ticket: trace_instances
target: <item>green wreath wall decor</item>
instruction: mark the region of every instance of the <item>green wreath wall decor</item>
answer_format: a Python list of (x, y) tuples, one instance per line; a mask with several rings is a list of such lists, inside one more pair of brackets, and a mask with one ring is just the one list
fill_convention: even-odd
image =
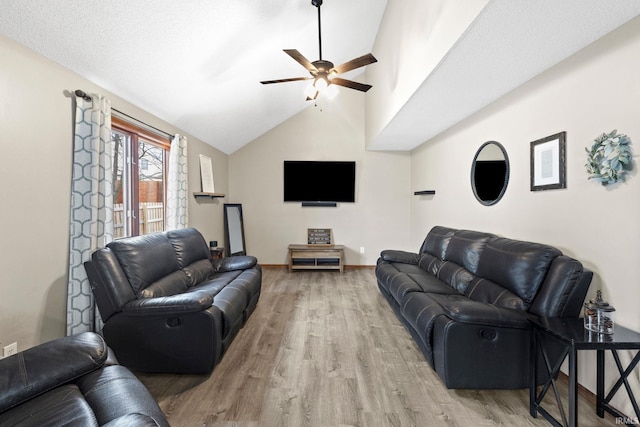
[(585, 148), (587, 155), (587, 162), (585, 166), (590, 179), (605, 186), (624, 180), (626, 173), (630, 171), (632, 167), (632, 154), (630, 145), (631, 141), (627, 135), (623, 134), (617, 134), (617, 130), (614, 130), (608, 134), (604, 133), (595, 139), (591, 149)]

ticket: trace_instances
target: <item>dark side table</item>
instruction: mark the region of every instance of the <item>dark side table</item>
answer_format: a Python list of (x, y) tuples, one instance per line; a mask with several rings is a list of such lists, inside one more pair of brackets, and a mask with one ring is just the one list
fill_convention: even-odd
[[(617, 350), (640, 349), (640, 333), (616, 325), (614, 334), (608, 335), (591, 332), (585, 329), (581, 318), (541, 318), (533, 322), (531, 354), (530, 415), (536, 417), (539, 412), (554, 426), (576, 427), (578, 423), (577, 416), (578, 388), (577, 375), (578, 365), (577, 352), (581, 350), (597, 350), (597, 359), (596, 414), (602, 418), (605, 411), (617, 417), (623, 424), (632, 423), (640, 417), (639, 407), (627, 379), (640, 360), (640, 350), (636, 353), (628, 367), (623, 368)], [(564, 360), (568, 355), (568, 380), (569, 384), (568, 419), (560, 399), (555, 379)], [(630, 419), (608, 404), (623, 385), (631, 401), (636, 415), (636, 419)], [(605, 350), (610, 350), (620, 374), (618, 379), (606, 396), (604, 388), (605, 376)], [(562, 419), (562, 424), (540, 405), (550, 386), (553, 391)], [(542, 356), (548, 378), (538, 394), (536, 383), (538, 373), (538, 356)], [(551, 341), (559, 343), (562, 349), (559, 357), (551, 357), (547, 348)]]

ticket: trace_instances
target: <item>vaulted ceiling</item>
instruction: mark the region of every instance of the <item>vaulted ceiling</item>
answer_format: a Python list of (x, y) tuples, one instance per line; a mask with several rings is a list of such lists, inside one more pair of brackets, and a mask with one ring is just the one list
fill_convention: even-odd
[[(318, 58), (317, 9), (307, 0), (187, 0), (178, 2), (127, 0), (46, 0), (22, 1), (0, 0), (0, 33), (11, 38), (226, 153), (232, 153), (310, 105), (302, 93), (308, 82), (294, 82), (263, 87), (259, 81), (309, 75), (300, 65), (284, 53), (282, 49), (296, 49), (312, 61)], [(408, 96), (391, 113), (387, 122), (369, 138), (371, 149), (409, 150), (632, 18), (640, 13), (640, 2), (634, 0), (604, 1), (596, 0), (473, 0), (484, 5), (479, 14), (445, 51), (431, 61), (433, 68), (424, 70)], [(384, 52), (395, 31), (388, 22), (394, 9), (422, 4), (436, 9), (452, 0), (332, 0), (325, 0), (322, 9), (322, 34), (323, 56), (337, 65), (369, 52), (378, 56), (379, 73), (392, 68)], [(359, 69), (347, 73), (344, 77), (374, 85), (372, 90), (359, 96), (374, 96), (376, 73)], [(408, 125), (418, 118), (422, 121), (433, 110), (429, 129)], [(476, 69), (475, 79), (458, 71)], [(446, 101), (464, 93), (456, 105)], [(494, 72), (496, 64), (509, 80)]]

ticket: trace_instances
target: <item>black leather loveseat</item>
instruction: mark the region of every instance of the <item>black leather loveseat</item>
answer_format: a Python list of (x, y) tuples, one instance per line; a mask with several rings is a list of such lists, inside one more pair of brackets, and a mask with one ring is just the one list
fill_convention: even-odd
[(97, 334), (88, 332), (47, 342), (0, 360), (0, 426), (44, 427), (49, 426), (83, 426), (134, 427), (169, 426), (166, 418), (145, 386), (124, 366), (119, 365), (101, 337)]
[(92, 254), (91, 260), (85, 266), (100, 314), (105, 324), (102, 331), (105, 339), (123, 365), (135, 370), (146, 372), (209, 373), (222, 356), (257, 305), (260, 294), (262, 273), (255, 257), (237, 256), (213, 260), (205, 240), (197, 230), (190, 228), (116, 240)]
[(379, 288), (399, 318), (411, 334), (427, 360), (448, 388), (525, 388), (529, 386), (530, 335), (531, 327), (530, 319), (536, 316), (555, 317), (578, 317), (592, 276), (579, 261), (563, 255), (560, 250), (546, 245), (509, 239), (487, 233), (436, 226), (429, 232), (418, 253), (388, 250), (382, 252), (376, 267), (376, 275)]

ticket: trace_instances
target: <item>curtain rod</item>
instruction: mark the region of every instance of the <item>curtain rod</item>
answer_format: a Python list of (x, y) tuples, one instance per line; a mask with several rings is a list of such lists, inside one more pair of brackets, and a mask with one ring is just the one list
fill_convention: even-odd
[[(155, 127), (144, 122), (121, 111), (114, 108), (112, 108), (112, 112), (113, 111), (119, 115), (135, 121), (154, 131), (159, 133), (172, 139), (175, 135), (169, 133)], [(86, 101), (92, 101), (91, 97), (83, 91), (78, 89), (73, 93), (78, 97), (82, 98)]]

